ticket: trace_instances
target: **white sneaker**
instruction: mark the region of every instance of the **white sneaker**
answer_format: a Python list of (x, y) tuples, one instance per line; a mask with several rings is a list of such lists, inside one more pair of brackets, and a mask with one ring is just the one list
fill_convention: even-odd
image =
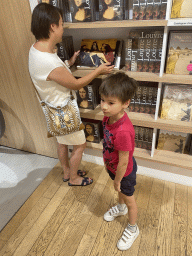
[(135, 233), (134, 231), (134, 233), (129, 230), (126, 227), (125, 229), (122, 236), (120, 240), (118, 241), (117, 246), (119, 250), (126, 250), (130, 248), (135, 240), (138, 236), (139, 234), (139, 230), (138, 225)]
[(113, 221), (116, 217), (127, 214), (128, 210), (127, 206), (125, 207), (123, 211), (119, 211), (118, 207), (117, 206), (117, 205), (113, 207), (108, 211), (104, 214), (104, 220), (109, 221)]

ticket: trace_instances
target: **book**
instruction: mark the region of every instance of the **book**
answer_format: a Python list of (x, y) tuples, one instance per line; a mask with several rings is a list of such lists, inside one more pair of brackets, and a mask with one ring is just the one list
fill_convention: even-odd
[(145, 127), (144, 126), (143, 139), (143, 143), (142, 148), (148, 150), (149, 145), (148, 147), (149, 132), (149, 129), (151, 128)]
[(101, 139), (100, 133), (101, 127), (101, 122), (98, 120), (88, 119), (82, 118), (82, 121), (85, 126), (85, 130), (84, 128), (86, 140), (87, 142), (100, 143)]
[(94, 110), (98, 104), (97, 99), (97, 92), (98, 88), (94, 85), (90, 84), (78, 90), (76, 90), (77, 100), (77, 101), (79, 108), (87, 109), (91, 109)]
[(81, 42), (81, 46), (79, 55), (76, 61), (77, 69), (94, 69), (104, 63), (109, 62), (112, 64), (110, 65), (115, 65), (114, 69), (115, 69), (119, 70), (121, 61), (122, 41), (123, 40), (113, 39), (105, 39), (101, 40), (87, 39), (83, 39)]
[(168, 74), (189, 75), (190, 75), (191, 70), (192, 52), (192, 32), (188, 31), (170, 31), (169, 37), (168, 50), (167, 58), (166, 63), (166, 73)]
[(171, 14), (171, 18), (175, 19), (176, 18), (192, 18), (192, 7), (191, 3), (192, 4), (191, 0), (173, 0), (172, 5)]
[(135, 95), (134, 110), (134, 112), (138, 112), (139, 114), (140, 110), (140, 108), (142, 93), (142, 86), (138, 85), (140, 86), (137, 86), (136, 92)]
[(124, 0), (99, 0), (99, 20), (102, 21), (122, 20), (123, 20), (124, 14)]
[(134, 7), (132, 7), (133, 11), (133, 20), (139, 20), (140, 6), (140, 1), (138, 0), (133, 0), (132, 6)]
[(158, 135), (158, 139), (157, 148), (159, 150), (165, 150), (180, 153), (184, 153), (185, 146), (187, 135), (186, 133), (177, 132), (162, 130), (160, 130)]
[(151, 150), (152, 146), (153, 136), (153, 128), (148, 128), (148, 138), (147, 149), (150, 150)]
[(167, 0), (161, 0), (161, 2), (159, 14), (159, 19), (165, 19), (166, 17), (167, 4)]
[(192, 87), (189, 85), (167, 85), (166, 83), (164, 90), (162, 104), (161, 109), (161, 113), (160, 117), (163, 119), (171, 120), (188, 121), (192, 121)]
[(60, 57), (62, 61), (68, 60), (73, 56), (74, 52), (73, 37), (71, 36), (64, 36), (63, 34), (62, 41), (62, 42), (58, 44), (57, 45), (57, 50), (58, 48), (57, 55)]
[(138, 147), (138, 140), (139, 130), (139, 126), (134, 126), (135, 134), (135, 147)]
[(139, 148), (143, 148), (143, 143), (144, 131), (144, 127), (139, 127), (138, 134), (138, 142), (137, 147)]
[(72, 19), (72, 22), (76, 23), (77, 22), (92, 22), (96, 20), (96, 1), (94, 0), (69, 0), (69, 7)]
[(138, 112), (142, 113), (146, 113), (147, 112), (146, 105), (147, 101), (147, 97), (148, 87), (143, 84), (142, 86), (142, 90), (140, 102), (140, 111)]
[(145, 20), (146, 16), (146, 10), (147, 4), (147, 0), (140, 0), (139, 3), (139, 20)]
[[(164, 34), (163, 30), (147, 30), (145, 29), (141, 30), (137, 29), (139, 30), (131, 30), (129, 33), (125, 48), (126, 52), (125, 53), (125, 70), (128, 70), (142, 72), (158, 72), (160, 71), (160, 67), (162, 48), (163, 34)], [(131, 62), (131, 66), (130, 68), (130, 64)]]

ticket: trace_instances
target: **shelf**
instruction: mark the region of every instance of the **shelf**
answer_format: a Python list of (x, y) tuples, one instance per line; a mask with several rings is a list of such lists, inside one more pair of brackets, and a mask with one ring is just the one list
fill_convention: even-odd
[(136, 27), (155, 27), (166, 26), (167, 24), (167, 20), (150, 20), (150, 22), (146, 20), (123, 20), (121, 21), (104, 21), (88, 22), (70, 23), (68, 22), (64, 23), (64, 28), (72, 29), (76, 29), (83, 28), (81, 29), (88, 28), (92, 29), (95, 28), (114, 28), (121, 27), (121, 28), (125, 27), (129, 28)]
[[(150, 151), (144, 149), (136, 148), (135, 148), (134, 152), (134, 156), (137, 160), (137, 158), (151, 161), (169, 165), (175, 166), (188, 169), (192, 169), (192, 156), (186, 154), (182, 154), (169, 151), (161, 150), (155, 150), (154, 156), (152, 157), (151, 158)], [(102, 143), (99, 144), (95, 143), (87, 142), (87, 148), (102, 150)]]
[[(129, 112), (127, 111), (129, 117), (133, 124), (133, 125), (160, 129), (172, 131), (187, 133), (192, 133), (192, 122), (178, 121), (170, 120), (166, 120), (158, 118), (157, 120), (154, 119), (154, 115), (147, 114), (143, 113)], [(95, 110), (81, 109), (80, 107), (80, 113), (82, 118), (101, 120), (103, 119), (103, 113), (101, 109), (99, 104), (99, 106), (97, 106)]]
[[(167, 74), (163, 74), (162, 78), (161, 76), (160, 78), (159, 74), (146, 72), (137, 72), (125, 71), (124, 68), (119, 70), (122, 71), (129, 75), (131, 77), (138, 81), (160, 82), (165, 83), (187, 84), (191, 84), (192, 86), (192, 75), (181, 75)], [(90, 73), (93, 70), (84, 69), (78, 70), (74, 67), (70, 70), (72, 70), (74, 76), (78, 77), (82, 77)], [(101, 79), (105, 77), (105, 75), (101, 75), (97, 78), (101, 78)], [(118, 71), (113, 71), (116, 72)]]

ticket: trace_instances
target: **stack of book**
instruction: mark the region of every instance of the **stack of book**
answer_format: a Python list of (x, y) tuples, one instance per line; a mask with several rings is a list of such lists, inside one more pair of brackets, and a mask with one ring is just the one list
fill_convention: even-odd
[(168, 50), (167, 58), (166, 63), (166, 73), (169, 74), (188, 75), (192, 75), (192, 32), (188, 31), (170, 31), (169, 37)]
[(152, 144), (153, 132), (153, 128), (143, 127), (138, 126), (134, 126), (135, 134), (135, 147), (139, 148), (148, 149), (146, 150), (151, 150)]
[(87, 142), (100, 143), (101, 139), (101, 121), (97, 120), (89, 119), (82, 118), (82, 121), (85, 126), (85, 130), (84, 128), (86, 140)]
[(163, 30), (149, 30), (144, 29), (142, 30), (131, 30), (128, 37), (125, 41), (125, 70), (129, 71), (146, 72), (159, 73), (160, 71), (161, 56), (162, 54), (163, 34), (164, 34)]
[(167, 0), (132, 0), (133, 4), (132, 3), (133, 13), (133, 19), (136, 20), (150, 20), (165, 19), (167, 6)]
[(161, 116), (160, 114), (161, 119), (175, 120), (184, 121), (192, 121), (192, 87), (189, 85), (171, 85), (165, 84), (163, 96), (162, 101), (161, 112)]
[(101, 40), (87, 39), (82, 39), (81, 44), (80, 53), (76, 61), (77, 67), (77, 69), (94, 69), (104, 63), (109, 62), (112, 64), (110, 65), (115, 65), (114, 69), (119, 69), (120, 67), (121, 58), (122, 46), (123, 42), (122, 40), (114, 39), (105, 39)]
[(155, 114), (157, 98), (157, 92), (158, 90), (157, 83), (147, 82), (138, 82), (139, 84), (139, 86), (138, 86), (135, 94), (131, 100), (129, 107), (129, 111), (132, 112), (144, 113), (151, 114)]

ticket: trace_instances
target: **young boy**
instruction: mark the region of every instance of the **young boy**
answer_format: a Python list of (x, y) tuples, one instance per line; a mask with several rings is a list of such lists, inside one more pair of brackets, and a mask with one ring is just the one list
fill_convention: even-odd
[(101, 108), (104, 114), (103, 123), (104, 138), (103, 143), (103, 157), (106, 168), (110, 176), (114, 181), (114, 187), (117, 192), (118, 190), (119, 199), (119, 203), (104, 214), (104, 219), (107, 221), (112, 221), (117, 217), (128, 213), (129, 221), (128, 225), (125, 229), (121, 238), (117, 244), (118, 250), (126, 250), (130, 248), (139, 234), (139, 229), (136, 224), (137, 214), (137, 205), (133, 194), (135, 189), (133, 188), (136, 184), (136, 177), (137, 165), (133, 156), (134, 148), (134, 141), (135, 135), (134, 128), (125, 110), (127, 109), (136, 90), (137, 82), (124, 73), (122, 72), (118, 72), (104, 78), (99, 90), (101, 97)]

